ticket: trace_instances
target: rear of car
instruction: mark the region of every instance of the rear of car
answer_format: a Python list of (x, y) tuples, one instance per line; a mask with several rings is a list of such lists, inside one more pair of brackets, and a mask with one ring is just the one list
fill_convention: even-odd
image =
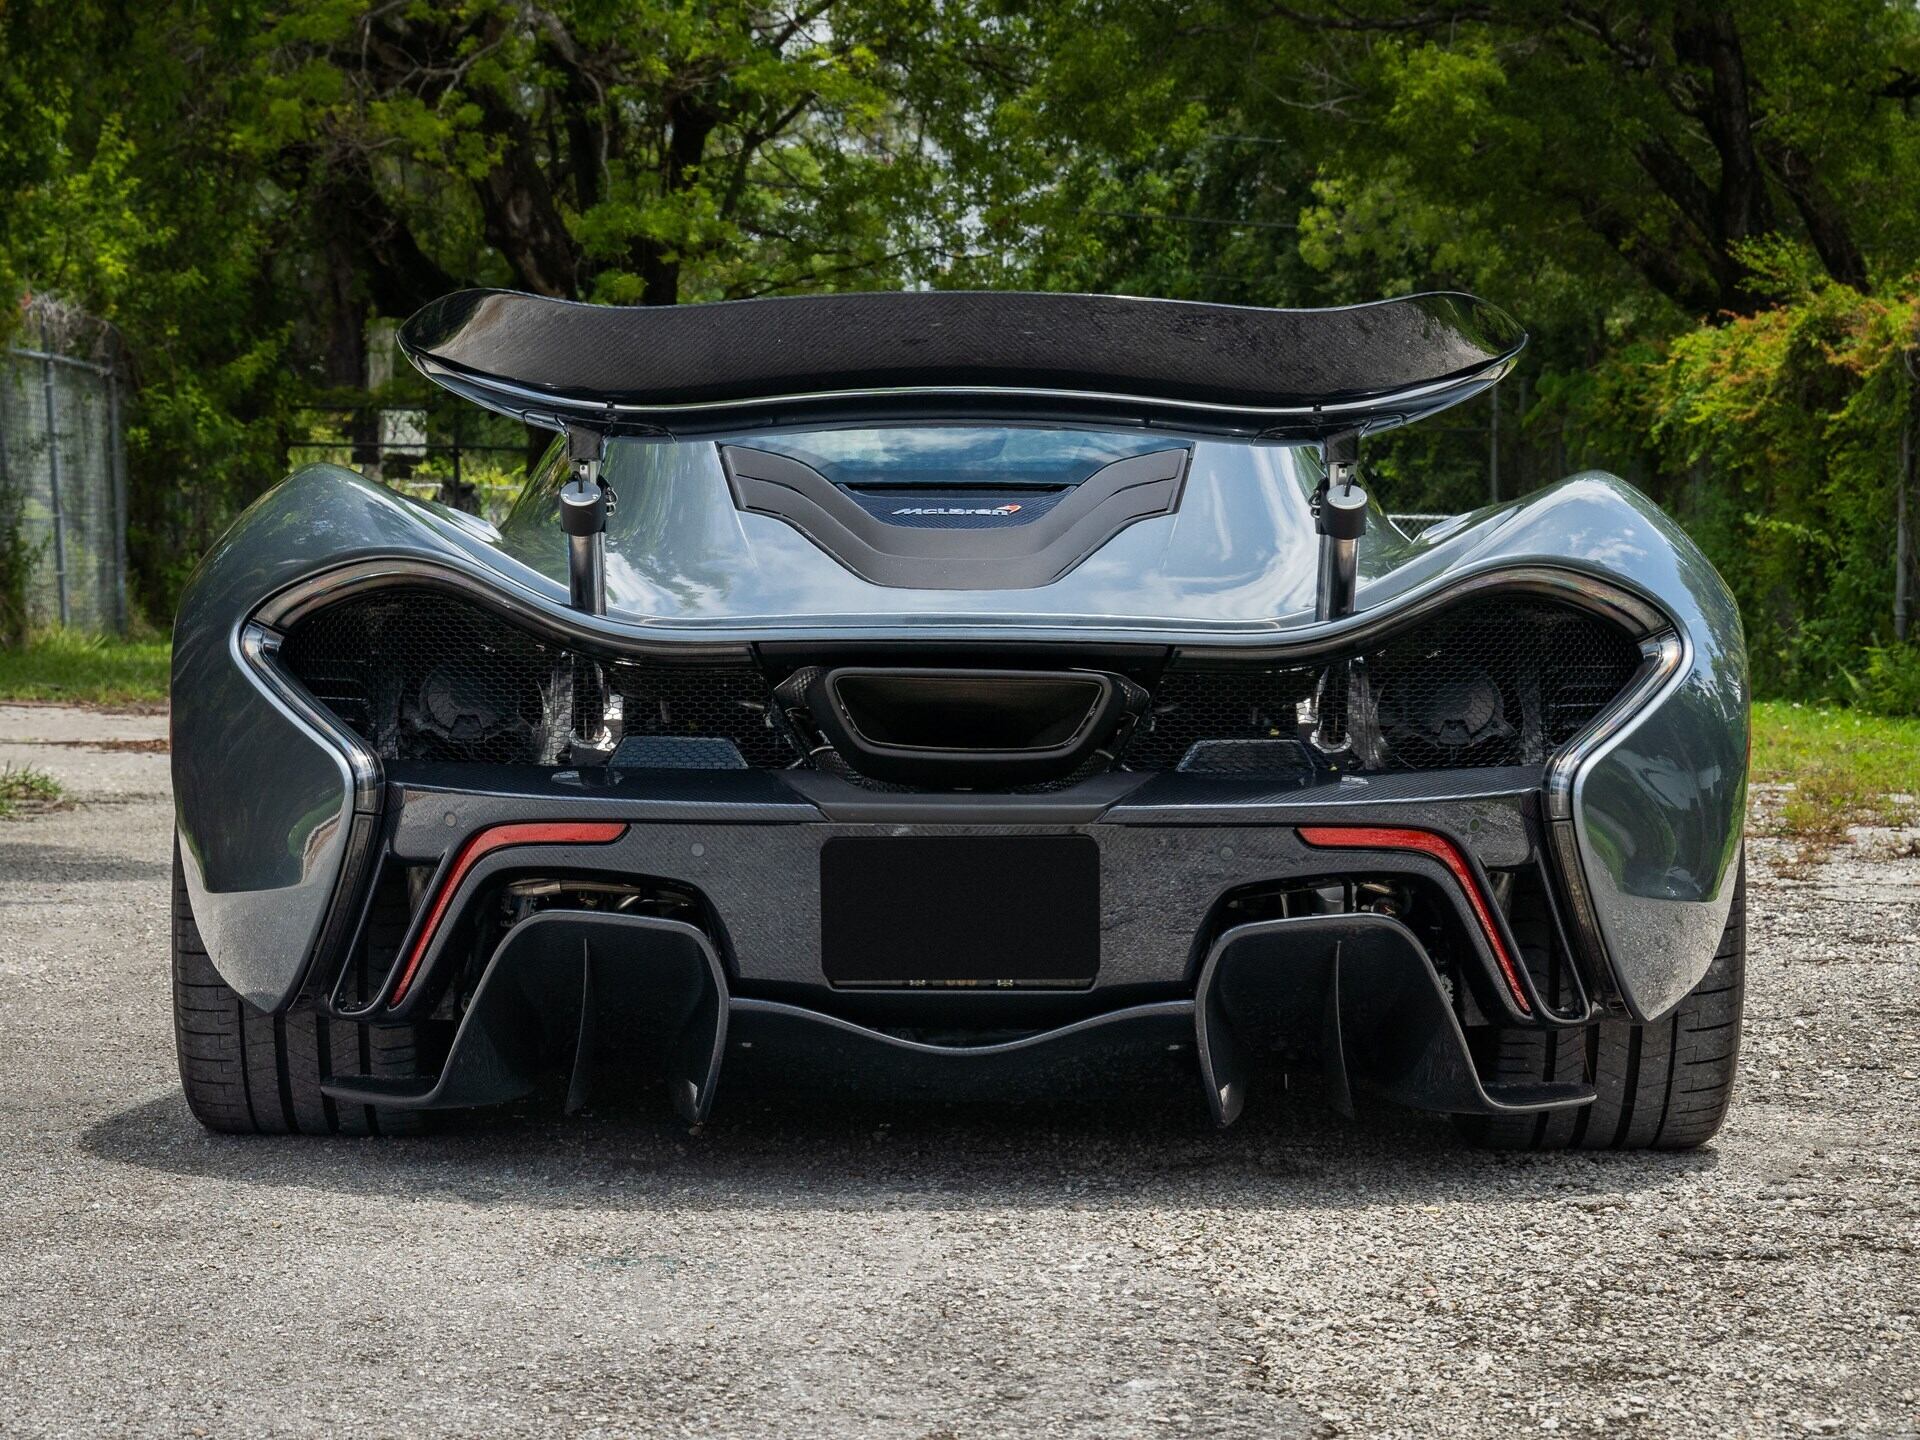
[(197, 575), (180, 619), (175, 704), (182, 847), (176, 894), (176, 981), (188, 1099), (216, 1129), (325, 1131), (411, 1128), (427, 1111), (508, 1101), (548, 1084), (577, 1108), (614, 1077), (657, 1074), (687, 1121), (705, 1118), (732, 1047), (793, 1042), (880, 1074), (904, 1067), (966, 1092), (1050, 1083), (1063, 1057), (1104, 1050), (1189, 1050), (1216, 1119), (1231, 1122), (1264, 1073), (1317, 1068), (1342, 1108), (1359, 1092), (1459, 1115), (1475, 1137), (1499, 1145), (1691, 1145), (1712, 1134), (1726, 1108), (1738, 1031), (1745, 697), (1737, 621), (1718, 578), (1652, 506), (1595, 474), (1410, 542), (1375, 512), (1353, 549), (1355, 609), (1317, 613), (1331, 463), (1319, 441), (998, 412), (973, 417), (854, 414), (686, 436), (607, 432), (592, 453), (607, 499), (598, 612), (560, 585), (579, 550), (559, 515), (581, 451), (560, 443), (500, 528), (403, 500), (336, 469), (304, 471), (260, 503)]

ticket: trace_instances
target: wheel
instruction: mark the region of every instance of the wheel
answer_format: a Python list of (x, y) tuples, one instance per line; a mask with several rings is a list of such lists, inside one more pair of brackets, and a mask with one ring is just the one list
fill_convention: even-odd
[[(177, 845), (173, 865), (172, 977), (176, 1042), (183, 1090), (193, 1115), (211, 1131), (240, 1134), (401, 1134), (421, 1131), (427, 1118), (419, 1112), (336, 1103), (320, 1092), (321, 1080), (335, 1071), (402, 1077), (419, 1073), (421, 1038), (415, 1026), (369, 1026), (329, 1018), (309, 1008), (274, 1015), (255, 1009), (221, 979), (206, 953), (191, 910)], [(377, 950), (384, 930), (399, 944), (392, 916), (376, 912), (370, 942)]]
[[(1646, 1025), (1607, 1021), (1578, 1030), (1547, 1031), (1504, 1029), (1485, 1031), (1478, 1057), (1483, 1078), (1489, 1082), (1586, 1081), (1598, 1092), (1592, 1105), (1536, 1115), (1458, 1118), (1461, 1130), (1475, 1143), (1496, 1149), (1690, 1149), (1707, 1142), (1721, 1127), (1729, 1106), (1737, 1065), (1744, 998), (1745, 866), (1743, 853), (1727, 924), (1712, 962), (1702, 979), (1671, 1013)], [(1516, 905), (1511, 921), (1515, 937), (1550, 980), (1549, 999), (1557, 999), (1558, 970), (1546, 958), (1552, 926), (1541, 901)]]

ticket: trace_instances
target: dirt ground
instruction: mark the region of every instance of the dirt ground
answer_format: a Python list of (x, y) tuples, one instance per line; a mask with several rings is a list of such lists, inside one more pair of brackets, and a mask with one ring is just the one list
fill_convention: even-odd
[(1240, 1126), (1216, 1133), (1198, 1093), (1100, 1088), (1059, 1101), (931, 1110), (794, 1082), (722, 1090), (714, 1123), (694, 1138), (654, 1113), (594, 1114), (567, 1123), (537, 1107), (477, 1117), (424, 1141), (235, 1139), (206, 1135), (188, 1116), (175, 1075), (166, 981), (170, 813), (164, 719), (0, 706), (0, 763), (38, 763), (67, 783), (74, 807), (0, 824), (0, 1430), (8, 1434), (626, 1434), (900, 1436), (1131, 1435), (1920, 1434), (1920, 865), (1908, 836), (1863, 835), (1799, 879), (1778, 874), (1767, 842), (1753, 847), (1747, 1043), (1735, 1112), (1718, 1142), (1694, 1155), (1493, 1156), (1462, 1149), (1445, 1121), (1373, 1107), (1347, 1124), (1302, 1095), (1258, 1094)]

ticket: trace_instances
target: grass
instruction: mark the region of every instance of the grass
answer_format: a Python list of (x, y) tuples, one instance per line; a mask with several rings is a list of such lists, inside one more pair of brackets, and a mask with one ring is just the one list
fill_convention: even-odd
[(120, 707), (142, 707), (166, 704), (170, 661), (170, 643), (165, 640), (124, 640), (51, 630), (37, 636), (21, 649), (0, 649), (0, 701), (50, 701)]
[(40, 811), (57, 808), (63, 800), (62, 788), (51, 776), (34, 767), (0, 766), (0, 819), (12, 818), (23, 811)]
[(1920, 822), (1920, 719), (1890, 719), (1855, 710), (1774, 701), (1753, 706), (1753, 778), (1756, 783), (1787, 783), (1794, 787), (1775, 805), (1767, 806), (1766, 832), (1801, 841), (1803, 864), (1842, 840), (1849, 825), (1896, 826)]

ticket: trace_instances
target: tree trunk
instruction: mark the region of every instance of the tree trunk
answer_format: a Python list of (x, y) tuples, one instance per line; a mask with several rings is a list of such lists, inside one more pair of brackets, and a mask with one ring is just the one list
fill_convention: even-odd
[[(349, 230), (352, 218), (323, 200), (326, 210), (337, 219), (329, 224), (325, 250), (325, 306), (327, 333), (325, 357), (325, 382), (331, 390), (365, 392), (368, 383), (367, 306), (359, 281), (358, 255)], [(364, 401), (354, 407), (349, 420), (352, 467), (378, 479), (380, 465), (378, 415), (372, 405)]]
[[(668, 107), (669, 135), (662, 177), (662, 193), (670, 198), (683, 192), (696, 181), (708, 140), (720, 121), (720, 113), (695, 93), (678, 96)], [(678, 304), (681, 263), (677, 248), (652, 237), (642, 239), (633, 250), (634, 267), (642, 279), (642, 305)]]

